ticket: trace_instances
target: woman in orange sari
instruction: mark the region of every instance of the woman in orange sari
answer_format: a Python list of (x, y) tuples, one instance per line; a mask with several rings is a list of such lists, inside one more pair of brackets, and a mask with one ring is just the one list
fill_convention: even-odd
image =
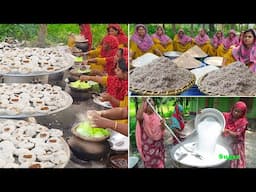
[[(164, 121), (160, 121), (159, 117), (154, 112), (150, 106), (149, 106), (145, 100), (144, 100), (141, 105), (137, 112), (136, 119), (137, 117), (136, 132), (136, 142), (138, 150), (144, 163), (144, 167), (147, 168), (164, 168), (165, 166), (165, 152), (163, 134), (164, 136), (164, 124), (163, 126)], [(150, 103), (154, 106), (154, 101), (150, 99)]]
[(233, 142), (231, 143), (231, 147), (233, 151), (233, 155), (235, 155), (239, 157), (240, 158), (231, 161), (231, 168), (246, 168), (245, 149), (245, 132), (247, 128), (248, 122), (246, 117), (247, 107), (245, 103), (241, 101), (239, 101), (232, 107), (231, 112), (225, 112), (223, 113), (226, 121), (226, 125), (224, 131), (224, 136), (230, 136), (233, 138)]

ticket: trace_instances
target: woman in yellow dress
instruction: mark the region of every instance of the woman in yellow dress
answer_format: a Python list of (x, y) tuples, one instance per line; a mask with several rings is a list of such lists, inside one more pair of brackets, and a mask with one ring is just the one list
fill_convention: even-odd
[(138, 57), (139, 57), (146, 53), (154, 53), (160, 56), (162, 55), (160, 51), (156, 48), (152, 39), (148, 33), (146, 26), (142, 24), (138, 24), (135, 28), (135, 32), (132, 36), (130, 40), (130, 58), (135, 59)]
[(238, 46), (239, 44), (239, 40), (237, 36), (236, 37), (236, 33), (235, 30), (231, 29), (229, 33), (229, 36), (228, 37), (224, 39), (223, 44), (218, 47), (217, 52), (217, 56), (223, 57), (228, 51), (230, 51), (229, 49), (233, 47), (234, 46)]
[(217, 51), (218, 47), (222, 44), (224, 40), (224, 36), (222, 31), (220, 30), (218, 30), (215, 34), (212, 39), (212, 45), (210, 50), (209, 51), (209, 55), (211, 56), (215, 56), (217, 55)]
[(156, 29), (156, 32), (151, 36), (154, 43), (158, 50), (162, 51), (160, 52), (162, 53), (170, 51), (173, 51), (173, 48), (172, 39), (165, 34), (165, 32), (164, 28), (160, 25), (158, 25)]
[(199, 30), (199, 34), (195, 37), (195, 44), (201, 48), (205, 53), (209, 55), (211, 48), (210, 39), (208, 35), (206, 33), (205, 28), (204, 30), (203, 28)]
[(175, 51), (184, 52), (191, 48), (194, 45), (193, 40), (192, 38), (186, 35), (185, 34), (184, 30), (183, 29), (179, 29), (177, 34), (174, 36), (173, 43), (174, 49)]

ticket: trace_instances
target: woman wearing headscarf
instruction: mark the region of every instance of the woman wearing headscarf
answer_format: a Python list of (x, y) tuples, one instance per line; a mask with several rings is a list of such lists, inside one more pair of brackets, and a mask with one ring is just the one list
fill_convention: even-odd
[(156, 48), (152, 39), (148, 33), (146, 26), (142, 24), (138, 24), (135, 28), (135, 32), (132, 36), (130, 40), (130, 56), (132, 59), (136, 59), (136, 58), (141, 56), (146, 53), (154, 53), (158, 55), (162, 55), (160, 51)]
[(175, 51), (184, 52), (191, 48), (194, 45), (193, 40), (192, 38), (186, 35), (185, 34), (184, 30), (183, 29), (179, 29), (177, 34), (174, 36), (173, 43), (174, 49)]
[(227, 65), (233, 62), (238, 61), (239, 61), (247, 65), (252, 72), (256, 72), (256, 35), (254, 30), (253, 29), (249, 29), (244, 32), (242, 41), (241, 42), (238, 46), (234, 48), (225, 55), (224, 56), (224, 65)]
[(205, 29), (201, 29), (200, 28), (199, 33), (195, 38), (195, 44), (201, 48), (205, 53), (209, 55), (210, 49), (211, 49), (210, 40), (209, 36), (207, 35)]
[(171, 38), (166, 35), (165, 32), (164, 28), (160, 25), (158, 25), (156, 29), (156, 32), (151, 36), (154, 43), (158, 50), (162, 52), (161, 53), (167, 52), (169, 51), (173, 51), (173, 46)]
[[(184, 136), (182, 132), (184, 129), (185, 125), (183, 115), (183, 106), (179, 104), (177, 104), (176, 106), (175, 104), (175, 109), (173, 114), (169, 121), (166, 122), (170, 125), (171, 130), (172, 128), (177, 137), (181, 140), (185, 137)], [(174, 138), (174, 144), (177, 144), (178, 141)]]
[(128, 105), (128, 65), (127, 61), (123, 58), (120, 58), (117, 63), (115, 70), (116, 75), (112, 76), (113, 75), (106, 76), (86, 76), (84, 75), (80, 76), (80, 80), (83, 81), (89, 81), (89, 80), (97, 82), (107, 87), (105, 93), (101, 94), (102, 101), (109, 101), (113, 107), (127, 107)]
[(241, 101), (235, 103), (231, 110), (231, 112), (225, 112), (223, 113), (225, 118), (226, 124), (224, 131), (224, 136), (230, 136), (233, 138), (233, 142), (231, 143), (231, 147), (233, 151), (233, 155), (236, 155), (240, 158), (231, 161), (231, 168), (246, 168), (245, 151), (245, 132), (247, 128), (248, 122), (246, 117), (247, 107), (245, 103)]
[(120, 25), (118, 24), (109, 24), (107, 28), (108, 34), (111, 35), (112, 35), (116, 36), (119, 42), (119, 48), (126, 47), (128, 47), (128, 38), (127, 36), (123, 31)]
[(89, 59), (84, 61), (83, 60), (83, 64), (91, 64), (90, 67), (91, 70), (94, 70), (100, 72), (107, 71), (111, 70), (108, 64), (112, 61), (114, 60), (114, 56), (117, 54), (118, 48), (119, 43), (117, 38), (115, 36), (111, 35), (108, 35), (103, 38), (103, 40), (102, 47), (100, 51), (100, 55), (98, 57)]
[(222, 44), (224, 40), (224, 36), (222, 31), (220, 30), (216, 32), (212, 39), (211, 46), (211, 48), (209, 50), (209, 55), (211, 56), (215, 56), (217, 55), (217, 51), (218, 47)]
[[(108, 24), (107, 27), (107, 35), (111, 35), (115, 36), (118, 40), (118, 47), (120, 48), (124, 47), (128, 47), (128, 38), (126, 34), (123, 31), (120, 25), (118, 24)], [(88, 59), (93, 58), (99, 57), (102, 48), (103, 42), (104, 37), (96, 48), (95, 50), (92, 50), (85, 53)]]
[(80, 34), (84, 36), (84, 38), (88, 40), (88, 50), (91, 50), (92, 46), (92, 34), (90, 24), (79, 24), (80, 30)]
[(223, 57), (229, 50), (231, 48), (239, 45), (239, 40), (236, 34), (235, 30), (231, 29), (229, 32), (229, 36), (223, 40), (223, 44), (218, 47), (217, 52), (217, 56)]
[[(144, 167), (147, 168), (164, 168), (165, 166), (165, 152), (163, 135), (164, 133), (164, 127), (163, 122), (165, 121), (160, 121), (159, 117), (157, 115), (148, 104), (145, 100), (147, 98), (143, 98), (142, 104), (139, 108), (136, 115), (137, 120), (136, 129), (136, 140), (137, 148), (144, 163)], [(154, 101), (151, 99), (149, 102), (154, 106)]]

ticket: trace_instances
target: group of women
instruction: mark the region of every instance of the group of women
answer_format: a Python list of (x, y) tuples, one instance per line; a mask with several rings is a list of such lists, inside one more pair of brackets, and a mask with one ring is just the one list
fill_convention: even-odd
[(83, 65), (88, 65), (91, 71), (89, 75), (81, 75), (80, 78), (81, 81), (89, 81), (89, 80), (97, 82), (101, 84), (105, 87), (105, 92), (101, 93), (100, 98), (102, 102), (106, 101), (110, 102), (113, 108), (104, 112), (89, 111), (89, 116), (91, 121), (94, 126), (99, 127), (111, 128), (125, 135), (128, 135), (128, 124), (127, 126), (128, 118), (128, 47), (128, 37), (123, 31), (119, 24), (108, 24), (106, 30), (106, 35), (102, 39), (98, 46), (93, 49), (92, 46), (93, 35), (90, 29), (90, 24), (80, 24), (80, 34), (84, 36), (88, 40), (89, 44), (89, 50), (83, 54)]
[(223, 32), (219, 30), (215, 34), (211, 40), (209, 37), (205, 29), (200, 29), (198, 35), (194, 38), (190, 37), (186, 35), (183, 29), (179, 29), (177, 33), (172, 40), (169, 36), (165, 34), (164, 28), (160, 25), (156, 27), (156, 31), (154, 34), (150, 35), (147, 30), (146, 26), (142, 24), (136, 25), (134, 34), (130, 37), (130, 60), (136, 59), (146, 53), (153, 53), (159, 56), (163, 55), (163, 53), (170, 51), (175, 51), (184, 52), (196, 45), (201, 48), (204, 52), (210, 56), (218, 56), (223, 57), (223, 67), (233, 62), (238, 61), (242, 62), (249, 67), (251, 71), (256, 72), (256, 56), (255, 49), (256, 45), (255, 43), (256, 37), (254, 29), (249, 29), (243, 32), (241, 32), (238, 38), (236, 31), (232, 29), (229, 32), (227, 37), (225, 39)]

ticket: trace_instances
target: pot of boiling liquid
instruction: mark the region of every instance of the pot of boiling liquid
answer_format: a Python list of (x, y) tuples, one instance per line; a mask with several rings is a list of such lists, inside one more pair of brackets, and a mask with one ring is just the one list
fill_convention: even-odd
[(171, 156), (174, 161), (175, 166), (180, 167), (229, 167), (229, 161), (224, 158), (220, 158), (220, 155), (228, 155), (232, 154), (232, 151), (228, 145), (225, 146), (217, 142), (222, 138), (221, 133), (223, 132), (225, 125), (225, 121), (224, 117), (222, 113), (216, 109), (210, 108), (206, 108), (201, 111), (201, 113), (196, 116), (194, 125), (196, 130), (195, 134), (193, 139), (189, 139), (184, 141), (184, 146), (198, 153), (203, 156), (203, 159), (198, 159), (193, 156), (186, 153), (183, 148), (178, 145), (172, 147), (171, 152)]

